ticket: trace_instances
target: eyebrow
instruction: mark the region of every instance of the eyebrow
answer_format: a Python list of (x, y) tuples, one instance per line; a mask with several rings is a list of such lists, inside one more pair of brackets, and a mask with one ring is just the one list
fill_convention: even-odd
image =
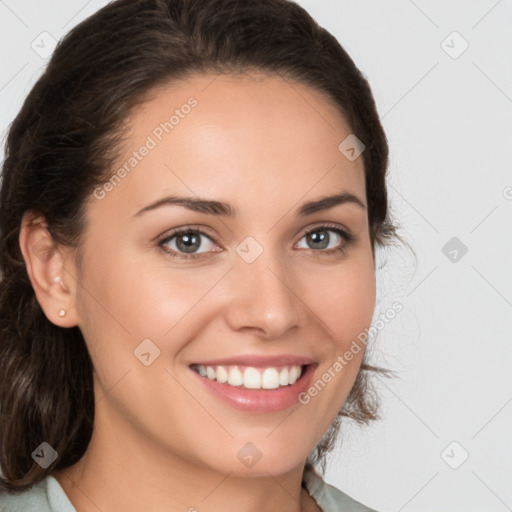
[[(193, 211), (206, 214), (234, 218), (237, 210), (228, 203), (214, 200), (205, 199), (197, 197), (190, 197), (174, 195), (162, 198), (146, 206), (134, 214), (134, 218), (145, 213), (165, 206), (174, 205), (181, 206)], [(351, 193), (345, 192), (338, 194), (324, 197), (320, 199), (304, 203), (297, 211), (297, 216), (302, 217), (308, 216), (320, 211), (326, 210), (342, 204), (355, 204), (366, 210), (366, 205), (356, 196)]]

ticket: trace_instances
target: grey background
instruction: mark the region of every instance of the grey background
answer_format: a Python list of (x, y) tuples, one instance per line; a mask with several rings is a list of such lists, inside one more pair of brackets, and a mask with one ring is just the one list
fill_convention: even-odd
[[(382, 397), (382, 420), (365, 429), (347, 422), (343, 431), (343, 442), (329, 465), (325, 479), (361, 502), (383, 512), (460, 511), (471, 512), (512, 510), (512, 389), (511, 368), (512, 258), (512, 0), (443, 1), (439, 0), (298, 0), (318, 22), (333, 33), (369, 79), (389, 141), (391, 153), (389, 187), (393, 215), (403, 227), (401, 232), (417, 254), (404, 250), (379, 251), (379, 261), (386, 261), (379, 273), (379, 297), (375, 318), (398, 300), (404, 308), (371, 343), (374, 362), (399, 372), (399, 378), (392, 380), (375, 379)], [(46, 62), (47, 51), (51, 51), (51, 38), (60, 39), (74, 25), (107, 3), (102, 1), (69, 0), (65, 2), (52, 1), (0, 0), (0, 129), (2, 136)]]

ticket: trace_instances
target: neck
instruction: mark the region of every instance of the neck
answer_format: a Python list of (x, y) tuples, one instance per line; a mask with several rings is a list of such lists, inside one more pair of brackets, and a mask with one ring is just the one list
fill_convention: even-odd
[(278, 510), (282, 512), (319, 511), (318, 506), (301, 485), (304, 464), (283, 474), (273, 475), (267, 472), (260, 476), (241, 476), (233, 472), (222, 473), (193, 460), (164, 450), (161, 446), (144, 437), (131, 426), (120, 431), (118, 423), (115, 429), (100, 421), (101, 415), (96, 417), (94, 431), (86, 453), (74, 466), (53, 473), (77, 511), (83, 512), (114, 511), (137, 512), (144, 510), (178, 512), (211, 512), (221, 510), (228, 512), (259, 512), (263, 510)]

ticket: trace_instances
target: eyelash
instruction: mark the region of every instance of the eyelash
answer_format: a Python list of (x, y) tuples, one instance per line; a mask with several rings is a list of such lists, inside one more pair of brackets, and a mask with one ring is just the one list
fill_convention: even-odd
[[(163, 246), (174, 238), (180, 235), (193, 233), (203, 235), (219, 246), (217, 241), (210, 235), (201, 229), (191, 226), (188, 227), (180, 228), (168, 234), (157, 242), (158, 247), (162, 249), (166, 254), (172, 258), (178, 258), (186, 260), (194, 259), (198, 260), (208, 255), (208, 252), (195, 254), (193, 253), (188, 254), (175, 251), (174, 249), (169, 250)], [(313, 228), (306, 231), (301, 235), (300, 240), (309, 234), (321, 231), (332, 231), (339, 235), (344, 241), (340, 246), (333, 249), (322, 250), (308, 249), (313, 253), (315, 258), (322, 256), (333, 256), (337, 254), (344, 254), (346, 249), (355, 241), (355, 237), (351, 234), (335, 225), (327, 223)]]

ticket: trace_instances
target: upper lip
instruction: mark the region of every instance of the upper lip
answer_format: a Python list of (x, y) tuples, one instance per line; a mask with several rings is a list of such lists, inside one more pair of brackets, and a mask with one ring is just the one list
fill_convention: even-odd
[(315, 362), (311, 358), (293, 355), (284, 354), (275, 356), (263, 355), (243, 355), (226, 358), (204, 361), (199, 361), (194, 363), (195, 365), (212, 366), (218, 366), (237, 365), (255, 367), (270, 367), (290, 365), (297, 365), (302, 366), (311, 364)]

